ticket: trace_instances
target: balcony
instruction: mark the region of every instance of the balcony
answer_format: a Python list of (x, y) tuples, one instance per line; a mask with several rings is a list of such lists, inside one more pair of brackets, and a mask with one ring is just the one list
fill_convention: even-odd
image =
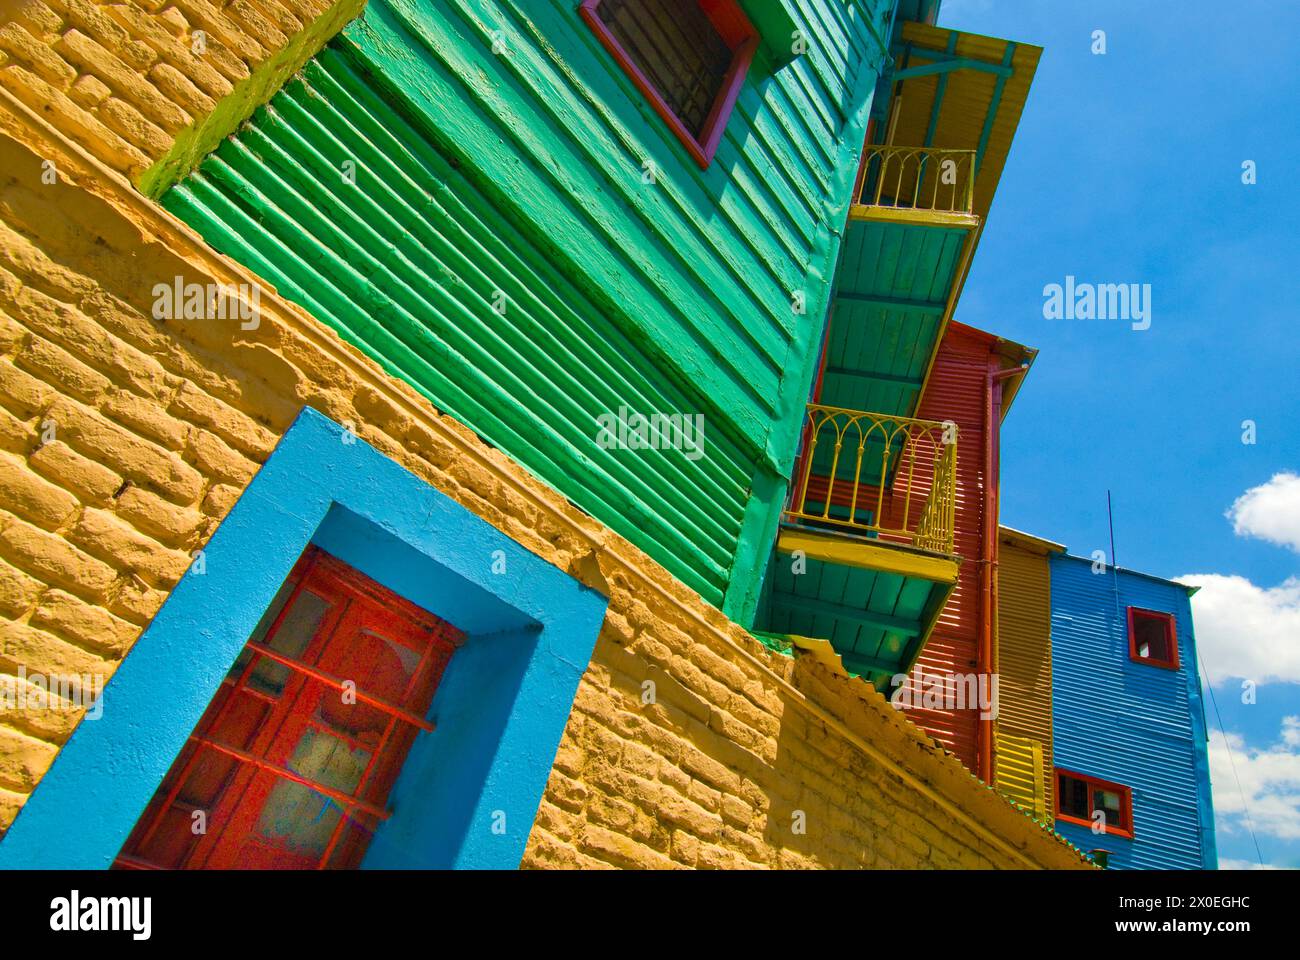
[(1042, 51), (1035, 46), (939, 28), (929, 23), (936, 6), (927, 1), (900, 8), (888, 67), (878, 84), (846, 225), (818, 377), (792, 482), (755, 622), (755, 630), (836, 658), (847, 669), (888, 692), (893, 674), (906, 672), (919, 654), (956, 583), (959, 560), (954, 553), (956, 428), (915, 418), (939, 349), (965, 281)]
[(938, 348), (969, 271), (1042, 51), (1033, 45), (964, 33), (910, 20), (912, 16), (930, 17), (934, 6), (915, 4), (901, 9), (891, 47), (892, 62), (880, 80), (872, 106), (872, 128), (863, 150), (837, 274), (822, 402), (849, 408), (909, 416), (916, 414)]
[(757, 629), (811, 648), (829, 643), (850, 673), (865, 677), (885, 693), (894, 674), (906, 672), (917, 657), (957, 580), (958, 559), (953, 555), (956, 488), (956, 428), (953, 424), (811, 403), (807, 408), (802, 451), (760, 604)]
[(807, 406), (801, 476), (785, 516), (792, 523), (826, 528), (887, 543), (901, 543), (938, 554), (952, 555), (955, 512), (956, 424), (850, 410), (816, 403)]
[(975, 228), (980, 221), (974, 212), (974, 195), (976, 151), (972, 149), (946, 149), (868, 144), (864, 149), (856, 198), (850, 215), (857, 218), (909, 223), (948, 225)]
[(918, 22), (901, 22), (891, 45), (892, 64), (878, 87), (872, 113), (879, 141), (933, 148), (958, 148), (974, 150), (972, 214), (986, 222), (1036, 71), (1042, 49), (1032, 44), (972, 34)]
[(841, 407), (909, 417), (915, 413), (938, 346), (965, 279), (980, 228), (980, 219), (974, 212), (975, 150), (867, 144), (864, 151), (836, 279), (822, 401)]

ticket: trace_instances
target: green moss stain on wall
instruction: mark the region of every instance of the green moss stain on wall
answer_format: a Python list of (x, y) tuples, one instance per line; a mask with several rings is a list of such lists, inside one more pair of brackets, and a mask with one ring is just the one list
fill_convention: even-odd
[[(698, 168), (577, 16), (572, 2), (372, 0), (366, 10), (191, 176), (164, 195), (163, 204), (200, 230), (216, 248), (242, 261), (384, 366), (647, 552), (708, 599), (743, 620), (751, 610), (793, 458), (878, 64), (889, 0), (850, 3), (822, 0), (787, 5), (810, 41), (808, 52), (779, 69), (760, 50), (710, 169)], [(703, 415), (704, 451), (602, 449), (596, 418), (620, 412)], [(806, 310), (791, 309), (798, 290)]]
[(192, 170), (226, 137), (272, 96), (349, 21), (360, 14), (367, 0), (337, 0), (330, 8), (290, 39), (284, 48), (261, 64), (218, 103), (216, 109), (179, 133), (169, 151), (140, 176), (137, 187), (145, 195), (155, 199)]

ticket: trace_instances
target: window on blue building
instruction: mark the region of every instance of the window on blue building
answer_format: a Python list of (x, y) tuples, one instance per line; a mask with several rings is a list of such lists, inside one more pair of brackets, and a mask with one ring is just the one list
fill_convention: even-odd
[(1083, 780), (1062, 774), (1060, 778), (1060, 805), (1061, 811), (1070, 815), (1089, 819), (1091, 812), (1088, 784)]
[(1057, 770), (1056, 813), (1057, 819), (1090, 827), (1100, 821), (1106, 833), (1130, 837), (1133, 835), (1131, 790), (1126, 786), (1067, 771)]
[(1170, 669), (1178, 669), (1179, 664), (1174, 617), (1170, 614), (1130, 607), (1128, 614), (1130, 656), (1134, 661)]

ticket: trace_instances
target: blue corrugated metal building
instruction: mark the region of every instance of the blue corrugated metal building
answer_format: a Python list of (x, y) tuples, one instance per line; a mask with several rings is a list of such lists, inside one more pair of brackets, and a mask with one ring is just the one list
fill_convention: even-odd
[(1085, 559), (1057, 553), (1051, 559), (1053, 709), (1056, 779), (1056, 829), (1084, 851), (1105, 850), (1112, 869), (1218, 868), (1207, 755), (1207, 738), (1189, 597), (1194, 588), (1131, 571), (1097, 566)]

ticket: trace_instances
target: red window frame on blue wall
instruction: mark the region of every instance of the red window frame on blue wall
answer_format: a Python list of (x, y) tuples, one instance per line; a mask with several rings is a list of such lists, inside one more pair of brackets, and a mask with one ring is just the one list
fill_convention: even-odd
[[(1180, 665), (1175, 617), (1172, 614), (1130, 606), (1127, 611), (1129, 650), (1130, 659), (1135, 662), (1173, 670), (1178, 670)], [(1137, 629), (1140, 621), (1157, 622), (1163, 626), (1169, 655), (1165, 657), (1155, 657), (1141, 654)]]
[(1113, 824), (1106, 820), (1104, 826), (1104, 833), (1130, 838), (1134, 837), (1132, 798), (1131, 788), (1095, 777), (1056, 767), (1054, 774), (1056, 779), (1055, 802), (1055, 819), (1091, 828), (1095, 825), (1092, 819), (1080, 817), (1062, 810), (1062, 801), (1064, 796), (1063, 779), (1067, 778), (1083, 782), (1087, 786), (1088, 810), (1095, 812), (1099, 807), (1094, 798), (1094, 791), (1099, 789), (1119, 795), (1120, 804), (1119, 823)]
[(674, 111), (660, 91), (602, 19), (598, 9), (605, 0), (583, 0), (578, 13), (701, 168), (707, 169), (711, 164), (759, 43), (758, 32), (734, 0), (686, 0), (696, 3), (731, 52), (731, 60), (714, 97), (711, 108), (698, 134), (692, 132)]

